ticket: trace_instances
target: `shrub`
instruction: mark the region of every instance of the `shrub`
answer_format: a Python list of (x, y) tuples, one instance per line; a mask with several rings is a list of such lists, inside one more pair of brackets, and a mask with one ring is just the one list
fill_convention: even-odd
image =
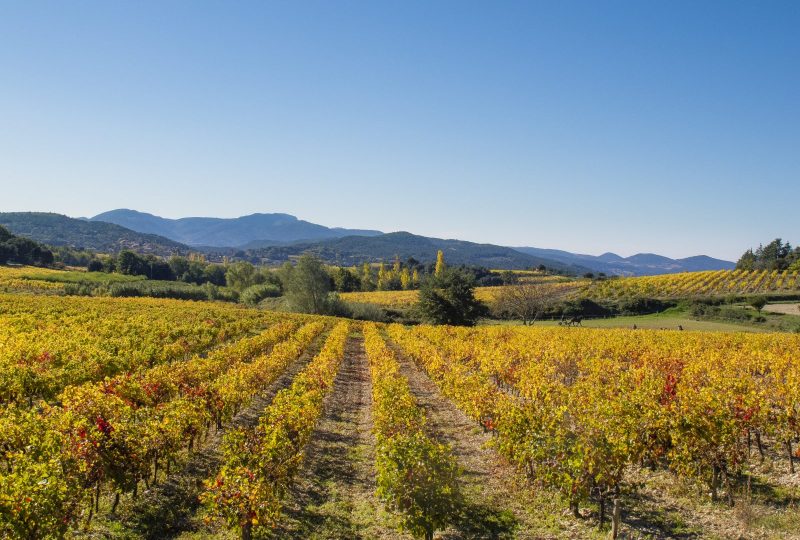
[(750, 299), (748, 304), (759, 312), (766, 306), (767, 302), (766, 298), (762, 296), (758, 296)]
[(251, 305), (256, 305), (263, 300), (267, 298), (273, 298), (281, 296), (280, 288), (274, 284), (270, 283), (253, 285), (245, 289), (240, 295), (241, 302)]
[(388, 322), (390, 318), (385, 310), (374, 304), (366, 303), (347, 303), (346, 306), (349, 312), (348, 316), (353, 319), (378, 322)]

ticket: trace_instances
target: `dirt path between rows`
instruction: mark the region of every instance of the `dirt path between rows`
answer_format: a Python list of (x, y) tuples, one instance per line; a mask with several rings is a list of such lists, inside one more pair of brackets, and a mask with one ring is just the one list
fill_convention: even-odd
[(562, 523), (553, 523), (552, 519), (545, 522), (537, 522), (537, 516), (541, 519), (552, 512), (560, 514), (564, 508), (553, 507), (554, 501), (536, 495), (512, 466), (504, 462), (495, 451), (488, 447), (491, 436), (464, 414), (448, 399), (441, 394), (433, 381), (388, 338), (387, 343), (392, 347), (400, 364), (402, 375), (408, 379), (411, 390), (426, 413), (433, 436), (451, 446), (453, 453), (462, 469), (461, 483), (465, 504), (456, 524), (438, 537), (450, 539), (463, 538), (506, 538), (531, 539), (552, 538), (556, 536), (577, 537), (581, 536), (578, 530), (567, 530)]
[(312, 539), (385, 539), (406, 538), (392, 529), (388, 522), (389, 518), (375, 497), (374, 446), (371, 411), (371, 380), (362, 335), (348, 339), (344, 359), (324, 407), (324, 412), (307, 447), (305, 462), (284, 508), (284, 516), (279, 527), (273, 534), (273, 538)]
[(137, 537), (152, 539), (172, 538), (184, 532), (198, 530), (204, 526), (196, 515), (199, 505), (198, 497), (202, 491), (204, 480), (215, 474), (221, 464), (220, 445), (225, 432), (235, 427), (255, 428), (264, 410), (272, 401), (277, 392), (289, 386), (294, 378), (317, 353), (324, 342), (328, 332), (324, 332), (263, 392), (252, 400), (250, 404), (236, 415), (230, 424), (218, 431), (213, 428), (202, 448), (193, 454), (181, 470), (141, 495), (135, 503), (127, 505), (122, 518), (126, 528), (134, 532)]

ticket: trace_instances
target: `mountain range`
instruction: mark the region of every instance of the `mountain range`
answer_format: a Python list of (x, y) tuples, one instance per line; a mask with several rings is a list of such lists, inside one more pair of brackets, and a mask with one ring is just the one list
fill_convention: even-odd
[(268, 245), (277, 245), (300, 241), (311, 241), (355, 235), (362, 236), (374, 236), (382, 234), (380, 231), (338, 228), (331, 228), (301, 220), (292, 215), (280, 213), (264, 214), (260, 213), (234, 218), (191, 217), (176, 219), (170, 219), (128, 209), (117, 209), (94, 216), (88, 221), (112, 223), (139, 232), (159, 235), (190, 246), (228, 247), (247, 248)]
[(433, 262), (439, 249), (451, 265), (467, 264), (503, 269), (516, 269), (543, 266), (567, 273), (603, 272), (609, 275), (647, 275), (689, 271), (728, 269), (735, 267), (734, 263), (704, 256), (675, 259), (649, 253), (624, 257), (611, 253), (595, 256), (559, 250), (530, 247), (514, 248), (490, 244), (481, 244), (460, 240), (431, 238), (404, 232), (383, 233), (375, 230), (332, 228), (302, 220), (288, 214), (254, 214), (237, 218), (210, 218), (200, 217), (169, 219), (133, 210), (119, 209), (88, 218), (77, 219), (53, 213), (31, 212), (0, 213), (0, 223), (12, 232), (50, 245), (80, 247), (102, 252), (115, 252), (126, 249), (166, 256), (200, 250), (212, 257), (235, 256), (272, 263), (279, 263), (306, 252), (315, 253), (329, 263), (348, 265), (412, 257), (423, 263)]
[(74, 248), (87, 249), (105, 253), (117, 252), (126, 249), (142, 253), (149, 253), (159, 255), (184, 254), (192, 251), (189, 247), (173, 240), (157, 235), (138, 232), (115, 224), (103, 222), (94, 222), (68, 217), (60, 214), (41, 212), (10, 212), (0, 214), (0, 224), (13, 233), (52, 246), (66, 246)]
[(537, 267), (543, 265), (548, 268), (571, 274), (580, 274), (590, 271), (589, 267), (523, 253), (512, 248), (489, 244), (481, 244), (459, 240), (434, 238), (416, 235), (406, 232), (394, 232), (371, 237), (359, 236), (351, 236), (314, 242), (303, 242), (280, 246), (265, 247), (251, 250), (252, 254), (270, 262), (279, 262), (306, 252), (314, 253), (324, 260), (337, 265), (350, 266), (366, 262), (392, 261), (396, 255), (404, 260), (411, 257), (423, 263), (435, 263), (438, 250), (442, 250), (448, 265), (476, 265), (498, 269), (516, 269)]
[(517, 247), (516, 250), (535, 256), (551, 259), (567, 264), (589, 267), (598, 272), (602, 272), (611, 275), (653, 275), (670, 273), (727, 269), (735, 269), (735, 263), (702, 255), (679, 259), (674, 259), (651, 253), (641, 253), (628, 257), (622, 257), (614, 253), (607, 252), (599, 256), (572, 253), (560, 250), (529, 247)]

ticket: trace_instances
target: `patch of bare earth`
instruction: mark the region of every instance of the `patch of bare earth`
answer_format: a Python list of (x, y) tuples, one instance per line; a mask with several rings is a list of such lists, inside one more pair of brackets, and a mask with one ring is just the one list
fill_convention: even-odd
[(777, 303), (775, 304), (768, 304), (762, 308), (762, 311), (791, 315), (800, 315), (800, 303)]
[(388, 516), (375, 496), (374, 439), (372, 432), (370, 374), (361, 336), (350, 338), (331, 393), (326, 398), (323, 414), (307, 447), (303, 467), (286, 503), (280, 525), (273, 533), (273, 538), (312, 539), (384, 539), (407, 538), (390, 527)]
[(220, 430), (212, 428), (201, 449), (191, 454), (184, 466), (166, 479), (143, 493), (125, 509), (121, 520), (127, 530), (131, 530), (135, 538), (159, 539), (175, 537), (185, 532), (205, 531), (209, 534), (197, 513), (199, 506), (198, 497), (203, 489), (203, 481), (215, 475), (221, 464), (220, 444), (224, 435), (228, 430), (239, 427), (250, 428), (255, 427), (264, 410), (280, 390), (288, 387), (294, 378), (319, 351), (325, 338), (322, 334), (264, 391), (252, 399), (249, 405), (238, 413), (231, 422)]

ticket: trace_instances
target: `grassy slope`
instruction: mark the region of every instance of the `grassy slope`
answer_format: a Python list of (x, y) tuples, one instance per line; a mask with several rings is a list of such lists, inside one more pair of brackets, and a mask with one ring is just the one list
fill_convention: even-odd
[[(654, 329), (670, 329), (674, 330), (681, 326), (686, 330), (734, 332), (746, 331), (751, 332), (763, 332), (768, 330), (753, 324), (748, 324), (729, 322), (691, 319), (686, 313), (668, 311), (658, 314), (620, 317), (605, 319), (590, 320), (583, 322), (583, 326), (595, 328), (608, 328), (631, 327), (636, 324), (637, 328)], [(557, 321), (548, 321), (547, 324), (557, 325)]]
[[(635, 324), (637, 328), (648, 329), (677, 329), (680, 325), (685, 330), (730, 332), (796, 332), (800, 327), (800, 315), (776, 313), (763, 310), (761, 314), (766, 320), (764, 322), (704, 319), (695, 319), (686, 311), (679, 308), (673, 308), (657, 314), (634, 316), (624, 316), (601, 319), (589, 319), (582, 322), (582, 327), (597, 328), (632, 328)], [(485, 324), (520, 324), (520, 321), (485, 321)], [(549, 326), (558, 325), (558, 321), (539, 321), (536, 325)], [(744, 305), (732, 306), (738, 309), (753, 311), (751, 307)]]

